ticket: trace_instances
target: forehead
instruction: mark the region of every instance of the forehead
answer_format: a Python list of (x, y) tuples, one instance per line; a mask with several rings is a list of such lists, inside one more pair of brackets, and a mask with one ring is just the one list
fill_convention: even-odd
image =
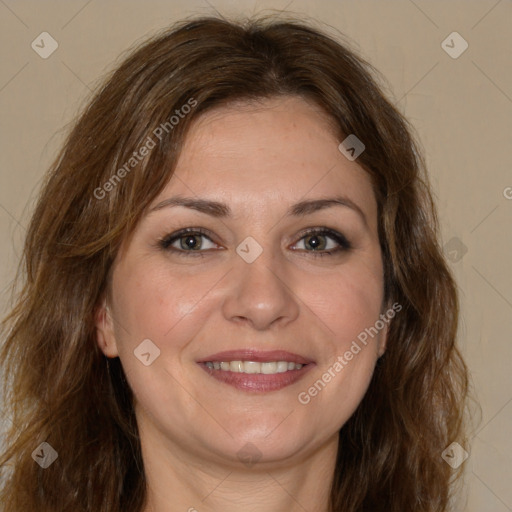
[(376, 223), (376, 205), (370, 179), (366, 171), (354, 161), (350, 161), (337, 149), (340, 142), (333, 120), (317, 106), (301, 98), (288, 97), (268, 99), (249, 103), (241, 102), (207, 111), (194, 121), (185, 140), (173, 177), (154, 202), (176, 195), (196, 196), (228, 203), (232, 210), (242, 215), (257, 211), (280, 213), (292, 204), (304, 199), (336, 195), (343, 195), (357, 203), (365, 212), (369, 220)]

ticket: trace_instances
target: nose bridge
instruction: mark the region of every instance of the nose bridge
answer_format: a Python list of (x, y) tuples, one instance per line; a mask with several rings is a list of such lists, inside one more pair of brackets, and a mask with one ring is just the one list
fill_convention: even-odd
[(223, 311), (226, 318), (232, 321), (247, 321), (256, 329), (261, 330), (266, 329), (279, 319), (284, 324), (298, 317), (299, 306), (288, 282), (280, 258), (276, 256), (271, 248), (263, 247), (254, 239), (249, 237), (240, 243), (236, 250), (228, 295), (223, 303)]

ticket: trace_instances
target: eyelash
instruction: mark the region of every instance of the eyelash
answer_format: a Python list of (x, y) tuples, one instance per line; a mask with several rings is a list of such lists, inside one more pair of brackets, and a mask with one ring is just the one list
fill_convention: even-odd
[[(158, 241), (158, 246), (165, 251), (171, 251), (181, 256), (190, 257), (204, 257), (204, 251), (198, 250), (184, 250), (171, 247), (173, 243), (186, 235), (200, 235), (204, 236), (214, 244), (209, 235), (208, 231), (201, 228), (185, 228), (174, 233), (167, 235)], [(312, 254), (316, 257), (332, 256), (338, 253), (350, 250), (352, 247), (349, 241), (342, 234), (328, 228), (312, 228), (300, 234), (299, 241), (311, 235), (325, 235), (339, 244), (339, 247), (330, 250), (316, 251), (312, 250), (307, 252)]]

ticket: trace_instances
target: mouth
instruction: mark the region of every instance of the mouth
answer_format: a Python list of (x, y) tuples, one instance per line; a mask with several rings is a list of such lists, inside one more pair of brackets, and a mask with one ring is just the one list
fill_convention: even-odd
[(210, 376), (223, 383), (244, 391), (263, 392), (276, 391), (299, 381), (315, 364), (313, 360), (285, 351), (278, 351), (262, 352), (250, 350), (237, 350), (217, 353), (197, 362)]

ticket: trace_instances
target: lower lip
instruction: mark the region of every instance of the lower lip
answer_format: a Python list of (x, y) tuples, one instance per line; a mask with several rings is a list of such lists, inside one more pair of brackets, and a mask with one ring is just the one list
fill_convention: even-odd
[(240, 390), (252, 392), (267, 392), (279, 390), (285, 387), (293, 384), (300, 380), (314, 365), (313, 363), (305, 365), (300, 370), (291, 370), (286, 372), (273, 374), (250, 374), (220, 370), (210, 369), (203, 363), (198, 364), (211, 376), (219, 381), (232, 386)]

